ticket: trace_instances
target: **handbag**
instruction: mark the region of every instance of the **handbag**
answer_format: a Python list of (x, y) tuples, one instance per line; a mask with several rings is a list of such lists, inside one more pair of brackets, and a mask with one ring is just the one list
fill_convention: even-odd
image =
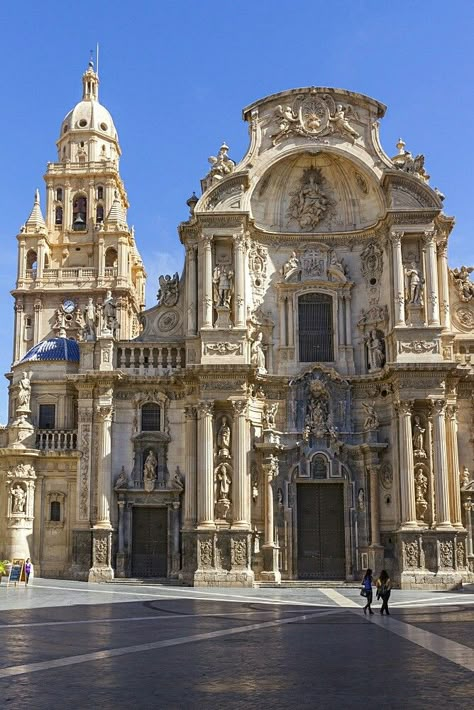
[(360, 596), (365, 597), (367, 597), (367, 592), (365, 588), (363, 586), (360, 591)]

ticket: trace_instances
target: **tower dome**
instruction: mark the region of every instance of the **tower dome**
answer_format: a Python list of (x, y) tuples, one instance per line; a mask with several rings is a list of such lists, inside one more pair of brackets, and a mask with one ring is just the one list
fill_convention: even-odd
[(73, 162), (107, 160), (115, 160), (121, 153), (117, 131), (110, 113), (98, 100), (99, 78), (94, 68), (94, 62), (90, 59), (88, 67), (82, 76), (83, 90), (82, 99), (70, 110), (62, 121), (59, 138), (57, 142), (59, 160)]

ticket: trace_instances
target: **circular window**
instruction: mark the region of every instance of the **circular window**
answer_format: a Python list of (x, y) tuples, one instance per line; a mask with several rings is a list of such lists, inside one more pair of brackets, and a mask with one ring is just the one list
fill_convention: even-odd
[(377, 281), (377, 279), (373, 277), (373, 278), (370, 279), (370, 283), (372, 286), (376, 285)]
[(79, 122), (79, 126), (82, 127), (88, 126), (87, 125), (87, 121), (85, 119), (81, 119)]
[(101, 130), (106, 131), (108, 130), (108, 127), (106, 123), (102, 122), (100, 125)]

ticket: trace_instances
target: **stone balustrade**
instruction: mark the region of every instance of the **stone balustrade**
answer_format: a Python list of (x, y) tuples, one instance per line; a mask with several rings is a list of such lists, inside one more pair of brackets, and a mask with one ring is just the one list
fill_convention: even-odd
[(36, 435), (36, 448), (40, 450), (52, 450), (59, 451), (76, 450), (77, 446), (77, 430), (39, 429)]
[(118, 344), (116, 352), (116, 368), (140, 375), (162, 375), (179, 371), (185, 367), (185, 349), (181, 343), (171, 343), (161, 346), (154, 344), (134, 344), (122, 342)]

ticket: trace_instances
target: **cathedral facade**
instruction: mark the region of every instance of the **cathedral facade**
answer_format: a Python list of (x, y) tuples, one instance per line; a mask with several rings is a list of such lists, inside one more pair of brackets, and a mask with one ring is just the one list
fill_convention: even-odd
[(182, 274), (160, 276), (158, 304), (145, 310), (145, 269), (126, 216), (129, 201), (119, 173), (120, 145), (111, 114), (99, 103), (97, 75), (91, 63), (83, 76), (83, 97), (61, 124), (57, 161), (47, 165), (45, 215), (37, 192), (31, 214), (18, 235), (18, 273), (13, 295), (15, 303), (14, 353), (9, 380), (9, 422), (0, 432), (0, 556), (31, 557), (37, 575), (99, 581), (130, 577), (167, 578), (193, 585), (226, 586), (299, 580), (358, 580), (365, 568), (386, 569), (400, 587), (446, 589), (474, 579), (473, 520), (474, 318), (474, 288), (468, 267), (448, 269), (447, 247), (454, 220), (443, 213), (443, 195), (430, 186), (422, 155), (412, 156), (401, 139), (391, 159), (379, 143), (379, 124), (386, 106), (368, 97), (344, 90), (311, 87), (287, 91), (256, 102), (242, 112), (251, 137), (246, 155), (236, 163), (222, 144), (201, 184), (202, 194), (188, 199), (189, 216), (178, 228), (186, 259)]

